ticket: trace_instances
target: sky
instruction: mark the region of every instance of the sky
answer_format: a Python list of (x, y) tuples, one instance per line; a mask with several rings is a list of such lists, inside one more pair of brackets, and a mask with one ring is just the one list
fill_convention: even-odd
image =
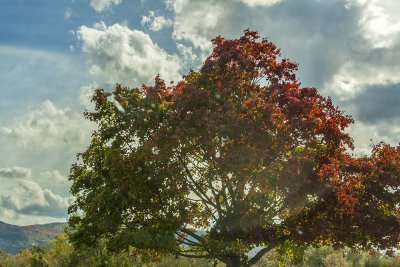
[(83, 110), (93, 108), (89, 99), (95, 88), (113, 89), (117, 82), (134, 88), (144, 83), (151, 84), (157, 74), (167, 81), (177, 81), (190, 69), (197, 70), (213, 48), (210, 40), (219, 34), (227, 38), (239, 38), (246, 29), (255, 30), (281, 48), (282, 56), (299, 64), (298, 78), (303, 86), (316, 87), (323, 95), (331, 97), (336, 105), (357, 121), (348, 130), (355, 142), (357, 155), (368, 154), (372, 144), (383, 140), (393, 145), (399, 144), (400, 137), (400, 1), (388, 0), (56, 0), (0, 0), (0, 221), (20, 225), (66, 221), (67, 208), (73, 199), (69, 192), (70, 183), (67, 178), (71, 164), (76, 160), (76, 154), (86, 149), (95, 126), (83, 117)]

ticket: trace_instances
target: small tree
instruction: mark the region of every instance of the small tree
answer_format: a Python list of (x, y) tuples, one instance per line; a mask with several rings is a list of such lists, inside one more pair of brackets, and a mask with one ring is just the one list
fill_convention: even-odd
[(279, 49), (266, 39), (259, 40), (258, 33), (247, 30), (242, 38), (230, 40), (219, 37), (212, 40), (216, 47), (198, 72), (191, 71), (178, 84), (168, 86), (157, 76), (154, 85), (131, 89), (118, 85), (111, 94), (99, 88), (93, 97), (95, 112), (86, 112), (86, 117), (98, 125), (88, 149), (79, 155), (79, 161), (71, 167), (72, 192), (76, 199), (70, 210), (71, 240), (77, 244), (93, 245), (100, 239), (105, 240), (109, 248), (117, 250), (130, 247), (196, 258), (218, 259), (228, 266), (251, 266), (272, 248), (299, 259), (304, 245), (317, 244), (351, 245), (361, 248), (396, 246), (399, 240), (398, 204), (399, 200), (399, 149), (382, 143), (375, 146), (371, 157), (354, 158), (345, 151), (353, 146), (352, 140), (344, 131), (353, 120), (333, 105), (331, 99), (321, 96), (315, 88), (301, 88), (295, 74), (298, 65), (286, 59), (279, 59)]
[(11, 255), (10, 255), (6, 253), (0, 249), (0, 267), (6, 266), (5, 265), (6, 261), (10, 258), (11, 258)]

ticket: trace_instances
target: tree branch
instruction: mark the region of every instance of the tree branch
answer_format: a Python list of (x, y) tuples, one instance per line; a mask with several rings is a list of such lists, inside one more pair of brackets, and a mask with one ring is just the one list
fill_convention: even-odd
[(178, 236), (182, 239), (177, 238), (174, 238), (176, 242), (180, 242), (178, 243), (186, 245), (190, 246), (203, 247), (203, 246), (198, 243), (195, 242), (183, 236), (178, 234)]
[[(234, 194), (233, 190), (228, 181), (223, 181), (222, 183), (222, 187), (221, 194), (224, 200), (226, 207), (227, 211), (232, 211), (235, 197)], [(230, 197), (231, 204), (230, 202), (229, 204), (228, 195), (227, 197), (227, 192), (229, 193)]]
[(180, 226), (178, 226), (179, 230), (187, 234), (196, 239), (205, 245), (207, 243), (205, 239), (202, 237), (196, 234), (190, 230), (184, 227)]
[(251, 266), (253, 265), (261, 259), (266, 253), (272, 249), (272, 246), (267, 246), (269, 247), (265, 247), (261, 249), (261, 250), (257, 252), (255, 256), (248, 261), (248, 265)]
[(218, 213), (219, 217), (222, 217), (223, 213), (222, 209), (217, 205), (211, 201), (211, 200), (207, 195), (201, 188), (195, 180), (195, 179), (186, 165), (185, 161), (179, 156), (177, 154), (177, 157), (179, 161), (183, 167), (190, 181), (189, 186), (194, 193), (202, 200), (205, 205), (209, 205), (216, 209)]
[(180, 256), (191, 258), (207, 258), (207, 255), (203, 255), (191, 254), (187, 254), (180, 252), (175, 253)]

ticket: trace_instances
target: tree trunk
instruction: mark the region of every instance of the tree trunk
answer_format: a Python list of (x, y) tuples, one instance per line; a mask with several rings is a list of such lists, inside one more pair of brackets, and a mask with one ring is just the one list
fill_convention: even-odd
[(240, 257), (240, 255), (230, 254), (226, 255), (224, 258), (220, 259), (223, 263), (225, 263), (227, 267), (248, 267), (252, 266), (258, 262), (262, 257), (264, 255), (273, 248), (276, 247), (272, 244), (269, 245), (259, 250), (252, 258), (248, 259), (246, 258), (248, 257)]
[(228, 258), (227, 257), (226, 263), (225, 261), (227, 267), (248, 267), (248, 265), (246, 263), (242, 262), (240, 257), (238, 256), (232, 256)]

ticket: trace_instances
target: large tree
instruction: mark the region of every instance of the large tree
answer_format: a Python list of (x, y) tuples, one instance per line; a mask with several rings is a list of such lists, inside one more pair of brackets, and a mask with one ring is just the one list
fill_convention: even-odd
[(156, 77), (155, 85), (132, 89), (117, 85), (113, 92), (97, 89), (93, 98), (96, 110), (86, 113), (86, 117), (98, 125), (88, 149), (79, 155), (79, 160), (71, 167), (72, 193), (76, 198), (70, 209), (71, 240), (77, 244), (93, 245), (100, 240), (115, 250), (131, 247), (191, 257), (201, 257), (220, 260), (228, 266), (251, 266), (272, 248), (294, 255), (299, 248), (312, 244), (329, 244), (362, 248), (385, 248), (398, 246), (399, 238), (399, 170), (400, 148), (381, 143), (375, 146), (371, 156), (356, 158), (349, 153), (353, 147), (352, 139), (344, 131), (353, 120), (332, 104), (331, 99), (321, 96), (315, 88), (302, 88), (295, 75), (297, 64), (281, 58), (279, 49), (266, 39), (260, 39), (256, 32), (246, 31), (241, 38), (232, 40), (216, 37), (213, 41), (215, 48), (198, 72), (191, 71), (176, 84), (166, 85), (160, 77)]

